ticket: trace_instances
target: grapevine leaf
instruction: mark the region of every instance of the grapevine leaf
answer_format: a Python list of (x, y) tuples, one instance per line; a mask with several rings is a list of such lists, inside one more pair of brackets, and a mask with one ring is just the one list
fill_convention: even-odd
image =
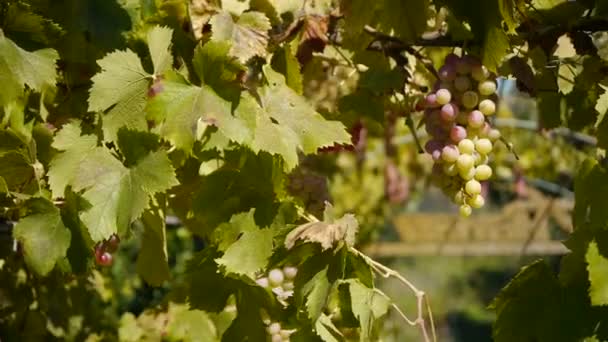
[(355, 241), (355, 237), (359, 227), (356, 218), (351, 214), (345, 214), (343, 217), (332, 222), (320, 221), (307, 223), (299, 226), (290, 232), (285, 239), (285, 245), (287, 249), (291, 249), (299, 239), (305, 242), (315, 242), (320, 244), (324, 250), (334, 247), (338, 243), (343, 241), (349, 246), (353, 246)]
[(516, 12), (517, 8), (522, 6), (525, 2), (522, 0), (498, 0), (498, 5), (503, 19), (508, 29), (508, 34), (515, 34), (518, 23), (516, 16)]
[(380, 18), (378, 18), (380, 29), (386, 32), (394, 31), (396, 36), (403, 40), (411, 42), (422, 35), (427, 27), (427, 11), (429, 4), (429, 0), (411, 0), (407, 1), (395, 0), (384, 0), (383, 9), (390, 8), (390, 10), (382, 10)]
[(64, 226), (58, 209), (50, 202), (40, 198), (31, 200), (28, 204), (30, 214), (20, 219), (13, 229), (13, 237), (23, 245), (25, 259), (28, 265), (34, 269), (37, 273), (43, 276), (49, 273), (60, 259), (65, 257), (68, 248), (70, 244), (71, 235), (69, 230)]
[(598, 128), (600, 124), (603, 120), (605, 116), (608, 111), (608, 87), (605, 86), (600, 84), (599, 86), (604, 90), (603, 94), (599, 96), (599, 97), (595, 106), (595, 110), (599, 113), (597, 120), (594, 127)]
[(247, 69), (235, 58), (230, 56), (229, 52), (232, 46), (231, 42), (227, 41), (210, 41), (205, 44), (196, 48), (194, 53), (193, 64), (196, 72), (203, 84), (207, 84), (216, 90), (230, 82), (234, 81), (239, 73)]
[(268, 33), (271, 27), (269, 19), (262, 13), (253, 11), (251, 12), (243, 13), (235, 23), (228, 12), (222, 12), (214, 16), (210, 21), (212, 28), (212, 40), (219, 41), (233, 41), (229, 54), (230, 55), (237, 58), (243, 64), (255, 56), (265, 57), (267, 53), (267, 47), (269, 38)]
[(374, 322), (386, 314), (388, 310), (390, 303), (386, 296), (383, 296), (372, 288), (367, 287), (357, 280), (351, 280), (349, 288), (351, 299), (352, 312), (359, 321), (361, 327), (360, 338), (361, 341), (367, 341), (372, 339), (372, 331), (374, 327)]
[(141, 159), (146, 156), (149, 152), (158, 150), (160, 146), (160, 137), (153, 133), (131, 130), (122, 127), (118, 132), (117, 139), (118, 148), (124, 157), (126, 166), (129, 167), (137, 163)]
[(306, 283), (302, 286), (302, 294), (305, 299), (305, 304), (307, 312), (307, 317), (314, 322), (319, 318), (327, 301), (331, 285), (328, 278), (328, 267), (326, 267), (318, 272)]
[(8, 189), (12, 191), (21, 189), (25, 185), (32, 181), (35, 177), (34, 170), (27, 157), (23, 153), (14, 151), (4, 153), (0, 153), (0, 177), (2, 177)]
[[(205, 249), (204, 251), (196, 255), (188, 262), (186, 275), (188, 288), (188, 302), (191, 308), (204, 310), (210, 312), (218, 312), (224, 309), (228, 299), (234, 290), (236, 280), (228, 278), (224, 278), (219, 271), (216, 263), (214, 262), (212, 253), (215, 252), (211, 249)], [(213, 292), (213, 296), (208, 295)]]
[[(301, 150), (306, 154), (315, 153), (319, 147), (330, 146), (335, 143), (342, 144), (346, 144), (350, 142), (350, 137), (348, 133), (340, 122), (326, 120), (309, 105), (304, 98), (299, 95), (285, 84), (285, 78), (279, 73), (266, 66), (264, 69), (264, 73), (268, 81), (268, 86), (259, 88), (262, 105), (268, 116), (278, 123), (278, 125), (283, 126), (292, 131), (294, 133), (288, 135), (290, 140), (297, 136), (298, 142), (297, 148)], [(259, 136), (256, 133), (256, 141)], [(285, 129), (281, 128), (284, 133)]]
[(273, 230), (269, 229), (259, 229), (254, 231), (244, 232), (239, 239), (227, 248), (224, 254), (221, 258), (216, 259), (217, 263), (225, 267), (227, 273), (232, 273), (240, 275), (247, 275), (254, 279), (254, 274), (265, 266), (268, 260), (272, 254), (273, 246), (272, 242), (274, 234)]
[(143, 213), (142, 220), (144, 226), (144, 230), (142, 238), (141, 247), (137, 260), (136, 267), (138, 274), (149, 284), (153, 286), (160, 286), (162, 283), (170, 278), (170, 271), (168, 263), (168, 258), (166, 242), (166, 236), (164, 214), (158, 207), (153, 210), (148, 210)]
[(45, 85), (54, 85), (57, 74), (55, 64), (59, 57), (58, 53), (52, 49), (44, 49), (33, 52), (29, 52), (22, 49), (11, 40), (5, 37), (0, 30), (0, 82), (3, 86), (0, 96), (0, 107), (17, 98), (22, 92), (25, 85), (37, 91), (41, 91)]
[(124, 126), (131, 129), (140, 130), (147, 130), (144, 112), (148, 88), (150, 81), (150, 76), (143, 68), (138, 56), (132, 51), (128, 49), (124, 51), (114, 51), (97, 62), (102, 70), (92, 78), (93, 84), (89, 93), (88, 110), (93, 112), (102, 111), (108, 111), (104, 117), (103, 127), (104, 139), (111, 141), (116, 141), (118, 130)]
[(218, 341), (217, 333), (215, 325), (207, 313), (200, 310), (190, 310), (185, 306), (171, 303), (170, 305), (168, 315), (171, 318), (167, 324), (167, 333), (173, 339), (185, 341), (200, 342), (213, 342)]
[(229, 222), (222, 224), (215, 229), (211, 238), (215, 243), (219, 251), (225, 252), (228, 247), (236, 241), (241, 234), (245, 232), (252, 232), (258, 229), (254, 220), (254, 210), (250, 210), (249, 212), (237, 214), (232, 216)]
[(586, 255), (587, 267), (590, 285), (589, 290), (589, 295), (592, 305), (608, 305), (608, 260), (600, 254), (596, 241), (592, 241), (589, 245)]
[(154, 68), (154, 75), (160, 75), (166, 71), (171, 65), (172, 59), (170, 45), (171, 47), (171, 39), (173, 34), (173, 30), (167, 27), (155, 26), (148, 32), (147, 37), (148, 45)]
[(578, 65), (573, 65), (565, 63), (561, 63), (559, 67), (558, 72), (558, 77), (557, 82), (560, 92), (564, 94), (569, 94), (574, 88), (575, 84), (575, 80), (582, 70), (582, 66)]
[(242, 15), (245, 11), (249, 9), (250, 4), (250, 0), (221, 0), (222, 8), (232, 14), (237, 16)]
[(300, 70), (300, 64), (292, 51), (291, 44), (286, 44), (273, 54), (272, 65), (273, 69), (284, 75), (286, 80), (286, 84), (298, 94), (302, 94), (303, 90), (302, 78), (302, 74)]
[(328, 342), (339, 342), (344, 340), (343, 334), (336, 328), (332, 321), (330, 317), (324, 314), (321, 314), (315, 323), (315, 331), (323, 341)]

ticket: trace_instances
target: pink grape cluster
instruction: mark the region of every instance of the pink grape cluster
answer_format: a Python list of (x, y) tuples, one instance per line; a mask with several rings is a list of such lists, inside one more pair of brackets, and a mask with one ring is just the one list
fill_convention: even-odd
[(439, 79), (432, 93), (428, 94), (423, 102), (425, 127), (431, 138), (425, 145), (425, 149), (432, 157), (435, 163), (433, 167), (432, 180), (453, 202), (460, 206), (459, 211), (462, 216), (467, 217), (471, 214), (473, 208), (482, 208), (486, 201), (481, 194), (482, 187), (480, 182), (487, 180), (492, 176), (492, 169), (488, 165), (489, 155), (493, 149), (493, 143), (500, 138), (500, 132), (489, 124), (486, 118), (496, 113), (497, 87), (496, 78), (476, 58), (467, 55), (460, 57), (450, 53), (445, 59), (445, 63), (438, 71)]

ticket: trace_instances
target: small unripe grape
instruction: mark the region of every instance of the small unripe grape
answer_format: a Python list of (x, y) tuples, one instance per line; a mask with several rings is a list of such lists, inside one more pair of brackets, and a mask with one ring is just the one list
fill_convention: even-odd
[(461, 154), (471, 154), (474, 152), (475, 146), (472, 140), (468, 139), (462, 139), (458, 144), (458, 148)]
[(488, 96), (495, 93), (497, 89), (496, 83), (494, 81), (488, 80), (486, 81), (480, 82), (478, 86), (478, 92), (482, 95), (484, 96)]
[(462, 217), (469, 217), (472, 213), (472, 207), (467, 204), (461, 204), (459, 208), (459, 212)]
[(455, 164), (451, 163), (453, 164), (443, 164), (443, 169), (444, 173), (448, 176), (454, 176), (458, 174), (458, 170)]
[(476, 65), (478, 66), (473, 66), (472, 69), (471, 74), (472, 78), (479, 82), (481, 82), (485, 80), (489, 77), (489, 72), (485, 66), (481, 65)]
[(478, 165), (487, 164), (489, 160), (489, 159), (488, 155), (484, 155), (477, 152), (473, 152), (475, 153), (473, 155), (475, 159), (475, 163), (476, 167)]
[(467, 204), (468, 204), (473, 208), (478, 209), (484, 206), (485, 204), (485, 199), (479, 194), (473, 196), (467, 200)]
[(489, 99), (484, 99), (486, 100), (482, 100), (479, 104), (479, 111), (481, 111), (484, 115), (488, 116), (494, 114), (496, 110), (496, 107), (495, 102)]
[(475, 176), (474, 178), (479, 181), (484, 181), (489, 179), (492, 175), (492, 170), (490, 166), (481, 164), (483, 165), (478, 165), (476, 168)]
[(264, 288), (268, 288), (269, 286), (269, 282), (268, 278), (264, 277), (257, 279), (256, 282), (258, 285)]
[(289, 266), (285, 266), (283, 269), (283, 273), (286, 278), (292, 280), (294, 279), (297, 274), (297, 267)]
[(279, 334), (281, 330), (281, 326), (279, 322), (273, 322), (266, 328), (268, 333), (272, 335), (277, 334)]
[(438, 73), (440, 80), (445, 81), (452, 81), (455, 79), (456, 75), (454, 68), (448, 65), (443, 65), (438, 71)]
[(465, 154), (461, 154), (461, 155), (457, 157), (456, 164), (459, 170), (459, 171), (466, 172), (474, 167), (474, 159), (471, 155)]
[(289, 290), (293, 290), (294, 288), (294, 283), (290, 281), (288, 282), (284, 282), (282, 286), (284, 290), (289, 291)]
[(459, 170), (459, 176), (464, 180), (469, 180), (474, 179), (476, 169), (472, 167), (470, 169), (466, 170)]
[(470, 127), (475, 128), (481, 128), (485, 122), (485, 118), (483, 114), (483, 113), (478, 110), (474, 110), (469, 113), (468, 119), (468, 123)]
[(457, 191), (453, 197), (453, 202), (457, 204), (461, 204), (464, 203), (464, 195), (462, 191)]
[(454, 88), (459, 91), (463, 92), (469, 90), (471, 87), (471, 82), (468, 76), (459, 76), (455, 78), (454, 83)]
[(457, 143), (466, 138), (467, 136), (467, 132), (465, 128), (461, 126), (457, 125), (455, 125), (450, 131), (450, 137), (453, 142)]
[(451, 100), (451, 94), (449, 90), (447, 89), (441, 88), (443, 89), (439, 89), (436, 93), (437, 99), (437, 103), (441, 105), (444, 105), (450, 102)]
[(475, 143), (475, 150), (480, 153), (480, 154), (485, 155), (489, 154), (492, 150), (493, 146), (492, 147), (492, 143), (489, 139), (483, 138), (482, 139), (478, 139)]
[(437, 98), (436, 94), (428, 94), (425, 99), (425, 102), (426, 106), (430, 108), (434, 108), (438, 106), (439, 105), (437, 102)]
[(443, 121), (450, 122), (454, 121), (454, 120), (456, 116), (459, 112), (457, 105), (456, 105), (452, 103), (449, 103), (442, 106), (440, 114)]
[(283, 283), (284, 279), (284, 275), (282, 271), (279, 269), (272, 269), (268, 274), (269, 283), (274, 287), (279, 286)]
[(473, 109), (478, 103), (478, 96), (476, 92), (470, 91), (466, 91), (462, 96), (462, 102), (463, 106), (469, 109)]
[(469, 180), (468, 180), (465, 185), (465, 191), (470, 195), (476, 195), (481, 193), (481, 185), (477, 180), (473, 179)]
[(488, 132), (487, 137), (492, 141), (497, 141), (499, 138), (500, 140), (501, 135), (500, 131), (496, 129), (492, 129)]
[(441, 156), (444, 161), (448, 163), (454, 163), (459, 157), (459, 150), (453, 145), (447, 145), (442, 149), (442, 153)]

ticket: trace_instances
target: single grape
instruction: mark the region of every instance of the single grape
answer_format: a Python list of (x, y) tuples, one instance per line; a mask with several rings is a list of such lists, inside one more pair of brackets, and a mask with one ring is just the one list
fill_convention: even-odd
[(464, 201), (464, 195), (462, 191), (457, 191), (452, 198), (453, 198), (453, 202), (457, 204), (462, 204)]
[(484, 155), (477, 152), (474, 152), (475, 165), (477, 166), (478, 165), (487, 164), (489, 160), (489, 159), (488, 155)]
[(290, 281), (288, 282), (284, 282), (282, 286), (285, 291), (293, 290), (294, 288), (294, 283)]
[(483, 114), (483, 113), (478, 110), (474, 110), (469, 113), (468, 120), (469, 127), (478, 128), (482, 127), (485, 122), (485, 118)]
[(494, 114), (496, 110), (496, 107), (495, 102), (489, 99), (484, 99), (486, 100), (482, 100), (479, 104), (479, 111), (481, 111), (484, 115), (488, 116)]
[(479, 181), (484, 181), (489, 179), (492, 175), (492, 170), (490, 166), (481, 164), (483, 165), (477, 165), (475, 175), (475, 179)]
[(461, 126), (457, 125), (455, 125), (450, 131), (450, 138), (453, 142), (457, 143), (466, 138), (467, 136), (467, 132), (465, 128)]
[(267, 332), (272, 335), (277, 334), (279, 334), (281, 330), (281, 326), (279, 322), (273, 322), (266, 328)]
[(284, 280), (284, 276), (283, 272), (279, 269), (272, 269), (268, 274), (269, 283), (274, 287), (280, 286), (283, 282)]
[(443, 169), (444, 173), (448, 176), (454, 176), (458, 174), (458, 170), (455, 164), (451, 163), (452, 164), (443, 164)]
[(438, 106), (439, 105), (437, 102), (437, 98), (436, 94), (432, 93), (426, 96), (425, 101), (426, 106), (430, 108), (434, 108)]
[(461, 155), (457, 157), (456, 164), (458, 168), (458, 170), (466, 173), (469, 170), (473, 168), (474, 164), (474, 159), (471, 155), (467, 154), (461, 154)]
[(445, 57), (444, 62), (445, 65), (448, 65), (452, 67), (455, 67), (458, 62), (459, 62), (461, 58), (457, 55), (453, 53), (450, 53)]
[(451, 98), (451, 94), (449, 90), (447, 89), (441, 88), (443, 89), (439, 89), (436, 93), (437, 101), (440, 105), (444, 105), (450, 102)]
[(467, 204), (461, 204), (459, 208), (459, 212), (462, 217), (469, 217), (472, 213), (472, 207)]
[(474, 179), (476, 169), (472, 167), (470, 169), (466, 170), (459, 170), (459, 176), (464, 180), (469, 180)]
[(452, 145), (446, 145), (442, 150), (442, 152), (441, 156), (444, 161), (448, 163), (454, 163), (459, 157), (459, 151), (456, 146)]
[(459, 76), (455, 78), (454, 83), (454, 88), (459, 91), (463, 92), (469, 90), (471, 87), (471, 82), (469, 77), (465, 76)]
[(485, 200), (482, 195), (478, 194), (473, 196), (467, 200), (467, 204), (468, 204), (473, 208), (478, 209), (484, 206), (485, 204)]
[(493, 146), (492, 147), (492, 143), (489, 139), (483, 138), (482, 139), (478, 139), (475, 143), (475, 150), (480, 153), (480, 154), (485, 155), (489, 154), (492, 150)]
[(110, 236), (110, 237), (105, 243), (105, 247), (108, 252), (113, 253), (117, 251), (119, 246), (120, 241), (119, 237), (115, 234), (114, 234)]
[(478, 104), (478, 96), (476, 92), (472, 91), (466, 91), (462, 96), (462, 103), (465, 108), (472, 109)]
[(113, 262), (113, 258), (111, 253), (107, 252), (102, 252), (98, 257), (96, 254), (96, 261), (99, 265), (104, 266), (111, 266)]
[(268, 278), (264, 277), (260, 278), (259, 277), (256, 281), (256, 283), (260, 286), (264, 288), (268, 288), (269, 286), (269, 282)]
[(492, 141), (496, 141), (500, 139), (501, 135), (500, 131), (496, 129), (492, 129), (488, 132), (487, 137)]
[(471, 154), (474, 152), (475, 148), (475, 146), (472, 140), (468, 139), (462, 139), (458, 144), (458, 148), (461, 154)]
[(480, 82), (478, 86), (478, 93), (484, 96), (488, 96), (495, 93), (497, 89), (496, 82), (495, 82), (491, 80), (485, 80), (487, 81)]
[(476, 195), (481, 193), (481, 185), (478, 180), (472, 179), (470, 180), (468, 180), (465, 185), (465, 191), (470, 195)]
[(485, 80), (489, 77), (489, 72), (485, 66), (481, 65), (476, 65), (478, 66), (473, 66), (472, 69), (471, 74), (472, 78), (479, 82), (481, 82)]
[(460, 75), (465, 75), (471, 72), (471, 65), (463, 58), (461, 58), (456, 64), (455, 70), (456, 68), (456, 73)]
[(292, 280), (294, 279), (297, 273), (297, 267), (289, 266), (285, 266), (283, 269), (283, 273), (286, 278)]
[(440, 150), (436, 150), (431, 153), (432, 160), (433, 159), (435, 161), (439, 161), (441, 159), (442, 155), (442, 151)]
[(452, 103), (449, 103), (442, 106), (440, 114), (442, 119), (446, 122), (453, 122), (456, 116), (459, 112), (457, 105), (456, 105)]
[(444, 65), (438, 70), (438, 74), (441, 81), (452, 81), (455, 79), (456, 75), (454, 68), (448, 65)]

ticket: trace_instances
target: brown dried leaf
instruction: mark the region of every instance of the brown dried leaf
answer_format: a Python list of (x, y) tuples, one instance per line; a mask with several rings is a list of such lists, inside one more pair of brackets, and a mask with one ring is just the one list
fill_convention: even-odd
[(346, 214), (341, 218), (329, 223), (324, 221), (310, 222), (299, 226), (289, 233), (285, 240), (285, 245), (287, 249), (291, 249), (299, 239), (305, 242), (313, 242), (321, 244), (324, 251), (335, 246), (340, 242), (344, 242), (349, 246), (353, 246), (355, 242), (355, 237), (359, 227), (355, 216), (351, 214)]

